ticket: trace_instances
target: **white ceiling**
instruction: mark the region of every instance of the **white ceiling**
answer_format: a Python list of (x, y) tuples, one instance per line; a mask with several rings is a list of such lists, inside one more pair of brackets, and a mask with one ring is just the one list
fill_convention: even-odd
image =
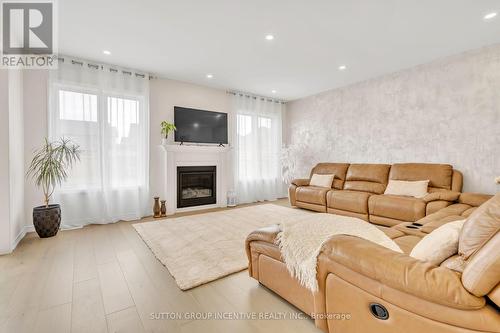
[[(239, 90), (270, 96), (272, 90), (277, 90), (276, 97), (291, 100), (413, 66), (467, 50), (500, 42), (500, 16), (490, 22), (483, 21), (483, 15), (493, 11), (500, 11), (500, 0), (251, 0), (59, 0), (59, 53), (148, 71), (162, 77), (191, 82), (218, 88)], [(276, 38), (269, 42), (263, 37), (271, 32)], [(349, 68), (341, 73), (337, 66), (346, 64)], [(111, 56), (103, 55), (102, 50), (111, 50)], [(214, 79), (206, 79), (206, 73), (213, 73)]]

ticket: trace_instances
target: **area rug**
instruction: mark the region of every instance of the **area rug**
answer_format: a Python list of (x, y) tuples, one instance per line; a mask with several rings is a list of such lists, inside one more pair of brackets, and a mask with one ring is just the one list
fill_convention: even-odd
[(186, 290), (242, 270), (246, 269), (248, 265), (244, 243), (247, 236), (250, 232), (258, 228), (315, 213), (271, 204), (259, 205), (175, 218), (169, 218), (157, 221), (134, 224), (133, 226), (161, 263), (167, 267), (180, 289)]

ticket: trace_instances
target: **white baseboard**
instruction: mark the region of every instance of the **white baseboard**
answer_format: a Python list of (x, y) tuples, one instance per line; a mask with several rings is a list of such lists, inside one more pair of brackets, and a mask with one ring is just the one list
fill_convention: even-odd
[(32, 225), (28, 225), (30, 226), (24, 226), (24, 229), (26, 233), (33, 232), (35, 232), (34, 226)]
[(24, 226), (16, 237), (12, 245), (11, 253), (14, 250), (22, 239), (25, 237), (27, 231), (26, 230), (26, 226)]
[[(30, 227), (28, 226), (24, 226), (16, 237), (11, 245), (11, 248), (7, 250), (0, 250), (0, 255), (3, 255), (12, 253), (16, 248), (20, 241), (24, 238)], [(31, 229), (33, 229), (33, 226), (31, 226)]]

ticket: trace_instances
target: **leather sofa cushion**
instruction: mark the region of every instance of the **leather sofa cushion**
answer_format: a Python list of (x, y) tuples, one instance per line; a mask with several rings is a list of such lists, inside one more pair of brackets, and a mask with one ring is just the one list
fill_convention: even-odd
[(326, 193), (332, 189), (322, 187), (310, 186), (304, 186), (302, 187), (298, 187), (296, 191), (296, 200), (298, 201), (326, 206)]
[(414, 235), (406, 235), (404, 236), (395, 238), (394, 240), (405, 254), (409, 254), (416, 245), (422, 238), (418, 236)]
[[(453, 204), (441, 209), (436, 212), (426, 216), (417, 222), (424, 225), (420, 230), (425, 233), (429, 233), (444, 224), (450, 222), (459, 220), (467, 218), (468, 215), (464, 214), (471, 209), (470, 205), (458, 203), (459, 204)], [(427, 208), (428, 211), (428, 205)]]
[(367, 214), (368, 212), (368, 200), (371, 194), (366, 192), (352, 191), (330, 191), (327, 195), (327, 206), (331, 208), (353, 212)]
[(470, 216), (477, 208), (478, 207), (472, 207), (468, 209), (462, 213), (462, 216), (466, 217), (466, 218)]
[(333, 188), (341, 190), (343, 188), (346, 175), (349, 164), (345, 163), (318, 163), (311, 171), (310, 175), (317, 174), (331, 174), (335, 175), (332, 187)]
[(383, 226), (375, 226), (384, 232), (389, 238), (393, 239), (404, 236), (405, 234), (402, 232), (394, 228)]
[(494, 237), (490, 240), (466, 262), (465, 268), (462, 275), (462, 281), (466, 289), (473, 294), (477, 296), (484, 296), (491, 292), (500, 281), (500, 234), (498, 231)]
[[(450, 222), (452, 222), (466, 219), (466, 217), (458, 215), (450, 215), (442, 218), (431, 221), (425, 224), (420, 230), (425, 233), (428, 234), (432, 232), (436, 229)], [(421, 223), (421, 219), (417, 222)]]
[(451, 189), (452, 181), (453, 169), (451, 165), (443, 164), (410, 163), (406, 163), (402, 164), (393, 164), (389, 175), (389, 179), (396, 180), (414, 181), (419, 180), (429, 180), (429, 187), (432, 188)]
[(351, 164), (348, 169), (344, 186), (344, 190), (352, 190), (370, 192), (380, 194), (384, 192), (388, 180), (388, 176), (390, 168), (390, 165), (384, 164)]
[[(463, 213), (472, 207), (465, 204), (453, 204), (444, 208), (443, 208), (436, 212), (426, 216), (418, 221), (425, 226), (427, 226), (427, 224), (436, 222), (446, 218), (450, 216), (456, 216), (455, 220), (462, 218), (464, 218)], [(424, 232), (429, 232), (433, 230), (427, 231), (423, 228)]]
[(386, 195), (371, 195), (368, 201), (369, 211), (370, 215), (380, 216), (405, 221), (417, 221), (425, 216), (426, 206), (425, 202), (421, 199), (409, 197)]
[(500, 193), (499, 193), (475, 210), (468, 218), (461, 231), (459, 243), (459, 252), (464, 259), (466, 260), (473, 255), (497, 233), (500, 229)]
[(459, 244), (459, 253), (466, 262), (464, 271), (462, 275), (462, 280), (464, 287), (476, 296), (482, 296), (488, 294), (500, 281), (500, 193), (499, 193), (479, 207), (470, 215), (465, 224), (460, 235)]

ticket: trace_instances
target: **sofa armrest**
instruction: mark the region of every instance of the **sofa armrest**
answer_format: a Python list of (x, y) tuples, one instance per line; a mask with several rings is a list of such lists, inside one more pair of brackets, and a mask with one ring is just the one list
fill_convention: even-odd
[(372, 242), (356, 237), (342, 235), (333, 237), (323, 245), (321, 256), (326, 255), (332, 267), (339, 264), (354, 272), (358, 273), (389, 287), (434, 303), (460, 309), (481, 309), (485, 304), (485, 298), (474, 296), (465, 289), (461, 281), (460, 275), (444, 267), (438, 267), (431, 264), (417, 260), (405, 254), (395, 252)]
[(254, 272), (254, 259), (252, 256), (252, 252), (249, 245), (253, 242), (275, 243), (276, 238), (279, 232), (280, 232), (280, 228), (278, 224), (274, 224), (269, 226), (260, 228), (255, 230), (248, 235), (245, 241), (245, 248), (249, 264), (248, 269), (249, 275), (254, 278), (258, 279), (258, 273)]
[(433, 192), (428, 194), (421, 199), (423, 200), (427, 203), (434, 201), (445, 201), (452, 202), (458, 200), (460, 194), (459, 192), (451, 191), (436, 191), (438, 192)]
[(291, 183), (297, 186), (308, 186), (310, 181), (309, 179), (294, 179)]

